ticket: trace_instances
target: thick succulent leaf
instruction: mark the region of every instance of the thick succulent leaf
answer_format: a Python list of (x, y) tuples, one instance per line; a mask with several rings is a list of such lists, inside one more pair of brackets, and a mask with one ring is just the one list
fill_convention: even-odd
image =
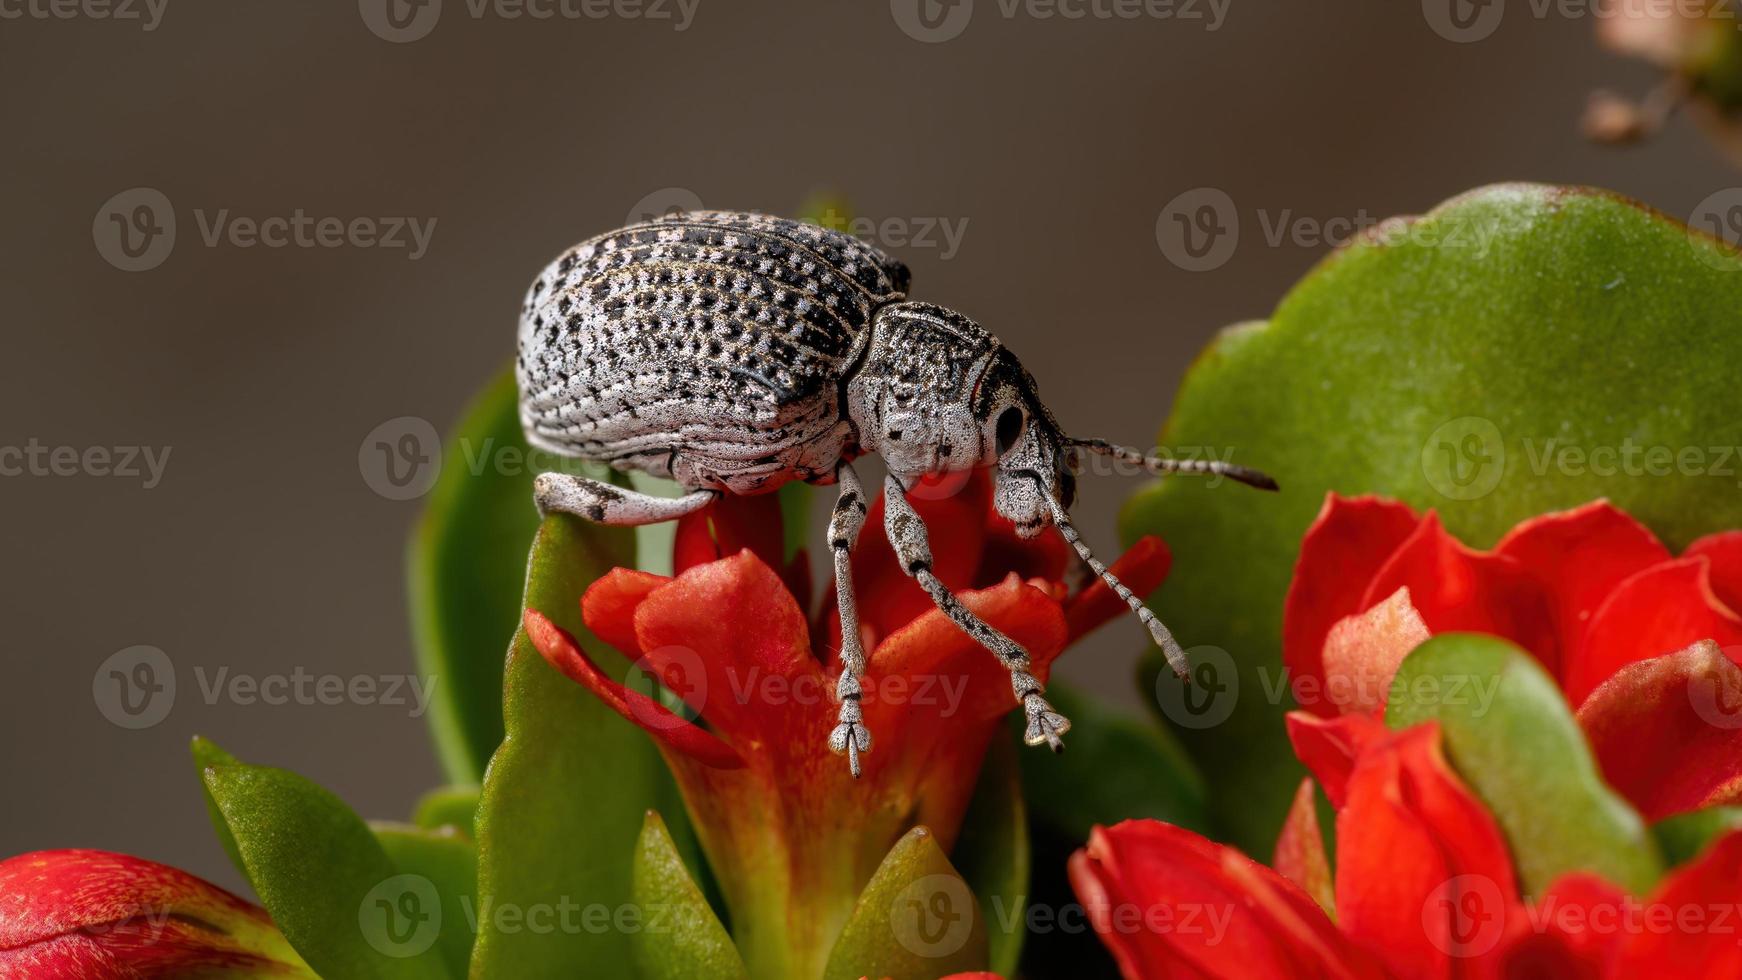
[(418, 901), (427, 900), (432, 893), (441, 910), (440, 929), (437, 940), (439, 951), (451, 977), (466, 978), (476, 930), (473, 925), (477, 918), (477, 850), (470, 837), (451, 825), (434, 830), (409, 825), (375, 822), (370, 827), (400, 875), (416, 876), (408, 882), (407, 893), (418, 895)]
[(855, 904), (854, 911), (831, 952), (823, 980), (857, 980), (866, 976), (894, 980), (924, 980), (986, 968), (988, 950), (986, 930), (974, 894), (937, 843), (929, 828), (919, 826), (905, 834), (890, 850)]
[(413, 823), (419, 827), (432, 830), (452, 826), (468, 837), (475, 836), (475, 821), (481, 793), (481, 786), (467, 786), (445, 786), (429, 791), (418, 801), (413, 814)]
[(228, 757), (209, 744), (200, 750), (203, 781), (217, 814), (219, 836), (232, 840), (243, 872), (280, 929), (308, 964), (322, 976), (356, 978), (440, 978), (449, 976), (435, 945), (442, 928), (440, 910), (410, 887), (366, 824), (337, 797), (306, 779), (284, 770), (220, 760)]
[(1673, 867), (1684, 864), (1698, 856), (1712, 842), (1721, 836), (1742, 827), (1742, 807), (1718, 806), (1669, 817), (1653, 825), (1652, 831), (1662, 849), (1667, 864)]
[(1541, 896), (1555, 879), (1572, 871), (1591, 871), (1634, 894), (1646, 894), (1663, 871), (1656, 844), (1639, 814), (1605, 784), (1583, 735), (1553, 680), (1529, 654), (1502, 639), (1482, 634), (1447, 633), (1428, 640), (1406, 657), (1394, 678), (1386, 711), (1386, 724), (1396, 730), (1429, 721), (1440, 722), (1449, 759), (1494, 815), (1507, 839), (1525, 893)]
[[(1677, 549), (1710, 530), (1742, 526), (1742, 503), (1733, 475), (1704, 474), (1724, 464), (1708, 447), (1742, 445), (1742, 395), (1732, 368), (1742, 357), (1742, 257), (1639, 205), (1597, 191), (1508, 184), (1475, 191), (1414, 222), (1386, 225), (1332, 255), (1289, 293), (1269, 321), (1230, 328), (1208, 347), (1185, 377), (1161, 441), (1172, 447), (1212, 447), (1278, 478), (1279, 495), (1181, 477), (1148, 487), (1130, 502), (1121, 521), (1125, 538), (1156, 532), (1170, 544), (1177, 571), (1155, 605), (1186, 645), (1214, 645), (1239, 663), (1237, 701), (1226, 723), (1182, 734), (1204, 770), (1216, 772), (1214, 815), (1253, 854), (1269, 848), (1298, 780), (1279, 721), (1290, 700), (1280, 688), (1280, 616), (1299, 542), (1328, 492), (1389, 494), (1419, 508), (1437, 507), (1451, 533), (1484, 548), (1521, 519), (1607, 496)], [(1618, 453), (1629, 445), (1704, 453), (1701, 466), (1663, 465), (1662, 455), (1591, 460), (1596, 450)]]
[(632, 934), (632, 955), (636, 973), (643, 980), (740, 980), (749, 974), (731, 938), (688, 871), (659, 813), (649, 810), (633, 855), (632, 898), (640, 917)]
[[(574, 906), (615, 911), (629, 902), (631, 859), (646, 809), (682, 813), (667, 770), (648, 738), (592, 695), (548, 665), (521, 630), (515, 630), (508, 658), (503, 695), (507, 734), (485, 777), (477, 821), (480, 909), (512, 908), (522, 917)], [(525, 601), (571, 633), (600, 667), (626, 677), (630, 665), (583, 625), (578, 599), (588, 586), (613, 565), (633, 566), (632, 533), (557, 514), (543, 523), (532, 548)], [(473, 972), (485, 976), (565, 976), (583, 964), (598, 975), (623, 976), (629, 969), (629, 936), (618, 929), (532, 930), (511, 922), (498, 927), (487, 911), (474, 952)], [(672, 831), (680, 841), (693, 839), (681, 823)]]
[(200, 776), (202, 793), (208, 814), (222, 847), (234, 866), (246, 877), (247, 871), (241, 853), (218, 804), (204, 778), (204, 773), (208, 768), (241, 764), (239, 760), (210, 740), (197, 735), (191, 742), (191, 751), (195, 764), (196, 773)]
[(976, 789), (962, 824), (967, 831), (960, 836), (950, 857), (977, 898), (988, 931), (990, 971), (1003, 976), (1014, 976), (1024, 944), (1031, 861), (1027, 810), (1017, 758), (1020, 751), (1016, 727), (1012, 723), (1009, 737), (994, 738), (984, 759)]

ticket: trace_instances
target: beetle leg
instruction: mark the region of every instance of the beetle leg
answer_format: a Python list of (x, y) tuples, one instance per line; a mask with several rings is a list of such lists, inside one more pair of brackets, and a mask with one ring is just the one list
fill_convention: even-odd
[(835, 470), (839, 493), (829, 525), (829, 539), (833, 556), (841, 634), (841, 669), (836, 692), (840, 705), (837, 725), (829, 737), (830, 749), (836, 753), (847, 752), (851, 773), (856, 779), (862, 773), (858, 753), (870, 751), (872, 741), (870, 731), (863, 725), (860, 680), (866, 666), (852, 581), (850, 560), (851, 550), (863, 526), (867, 512), (861, 483), (850, 463), (843, 460)]
[(700, 490), (675, 498), (657, 497), (588, 478), (553, 472), (539, 474), (534, 483), (534, 498), (541, 515), (564, 513), (576, 515), (597, 523), (616, 526), (636, 526), (670, 521), (699, 510), (718, 498), (720, 492), (713, 490)]
[(932, 559), (925, 525), (907, 499), (905, 488), (892, 474), (885, 481), (885, 529), (890, 542), (902, 566), (929, 594), (938, 608), (957, 626), (996, 656), (1010, 672), (1013, 692), (1026, 715), (1024, 742), (1033, 746), (1045, 742), (1056, 752), (1064, 750), (1061, 735), (1070, 729), (1070, 722), (1051, 707), (1044, 697), (1042, 685), (1032, 676), (1030, 657), (1023, 648), (971, 612), (932, 572)]

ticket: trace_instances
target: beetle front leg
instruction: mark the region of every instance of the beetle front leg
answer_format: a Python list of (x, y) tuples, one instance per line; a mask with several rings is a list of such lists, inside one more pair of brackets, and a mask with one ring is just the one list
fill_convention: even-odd
[(837, 725), (828, 739), (832, 752), (847, 754), (852, 775), (857, 779), (862, 773), (858, 754), (871, 750), (871, 733), (863, 724), (860, 680), (866, 667), (850, 565), (851, 550), (863, 526), (867, 512), (861, 483), (850, 463), (842, 460), (836, 471), (839, 493), (829, 525), (829, 539), (833, 556), (841, 634), (840, 652), (842, 665), (836, 692), (840, 705)]
[(539, 474), (534, 483), (534, 497), (540, 514), (568, 513), (602, 524), (616, 526), (637, 526), (675, 520), (705, 507), (719, 496), (718, 490), (700, 490), (675, 498), (656, 497), (595, 480), (556, 472)]
[(1064, 750), (1060, 736), (1070, 729), (1070, 721), (1054, 710), (1044, 697), (1042, 685), (1032, 676), (1030, 656), (1022, 647), (972, 613), (932, 572), (932, 559), (925, 525), (906, 497), (905, 487), (892, 474), (885, 481), (885, 531), (901, 565), (928, 593), (936, 605), (954, 624), (995, 655), (1010, 673), (1012, 689), (1026, 716), (1024, 741), (1031, 746), (1046, 742), (1056, 752)]

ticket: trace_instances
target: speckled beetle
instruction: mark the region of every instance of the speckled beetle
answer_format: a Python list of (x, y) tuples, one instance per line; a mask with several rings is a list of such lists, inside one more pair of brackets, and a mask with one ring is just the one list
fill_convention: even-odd
[(951, 620), (1001, 660), (1026, 717), (1025, 741), (1059, 749), (1070, 722), (1050, 707), (1021, 647), (971, 613), (933, 573), (926, 529), (905, 495), (923, 475), (995, 466), (995, 507), (1026, 537), (1052, 523), (1089, 566), (1130, 606), (1183, 677), (1186, 656), (1165, 626), (1093, 556), (1068, 519), (1080, 451), (1105, 454), (1154, 472), (1214, 473), (1269, 490), (1276, 485), (1261, 473), (1220, 462), (1176, 461), (1062, 433), (1027, 371), (987, 330), (948, 308), (905, 300), (910, 275), (902, 263), (852, 236), (809, 224), (745, 212), (690, 212), (641, 223), (589, 240), (566, 252), (536, 279), (522, 308), (517, 366), (522, 424), (530, 444), (549, 451), (673, 479), (690, 493), (662, 499), (579, 477), (549, 472), (536, 479), (536, 502), (542, 513), (561, 512), (616, 526), (668, 521), (700, 509), (722, 494), (763, 494), (793, 480), (840, 485), (829, 529), (842, 627), (839, 721), (828, 742), (860, 774), (859, 754), (872, 748), (859, 703), (864, 662), (848, 558), (868, 511), (851, 459), (873, 452), (886, 462), (886, 532), (900, 562)]

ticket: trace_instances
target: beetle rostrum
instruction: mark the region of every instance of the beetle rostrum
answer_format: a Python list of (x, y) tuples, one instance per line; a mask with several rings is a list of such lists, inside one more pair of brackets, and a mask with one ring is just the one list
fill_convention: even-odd
[(926, 528), (906, 496), (923, 476), (994, 467), (994, 507), (1026, 537), (1052, 525), (1143, 622), (1177, 674), (1186, 677), (1187, 656), (1161, 621), (1108, 571), (1079, 537), (1068, 516), (1082, 453), (1103, 454), (1154, 473), (1216, 474), (1265, 489), (1277, 489), (1268, 476), (1220, 461), (1179, 461), (1064, 434), (1017, 358), (976, 322), (945, 307), (907, 300), (908, 269), (871, 244), (827, 228), (755, 213), (707, 211), (671, 215), (598, 236), (567, 251), (535, 280), (522, 309), (517, 366), (522, 424), (529, 443), (544, 450), (674, 480), (688, 492), (675, 498), (654, 497), (579, 476), (548, 472), (536, 478), (535, 500), (542, 513), (563, 512), (614, 526), (670, 521), (705, 507), (722, 494), (766, 494), (795, 479), (839, 488), (829, 529), (842, 631), (838, 722), (828, 740), (857, 776), (872, 744), (859, 704), (864, 665), (849, 557), (867, 515), (866, 498), (851, 460), (873, 452), (887, 465), (885, 531), (901, 564), (947, 616), (1003, 662), (1026, 718), (1025, 742), (1061, 749), (1069, 721), (1049, 706), (1024, 649), (971, 613), (933, 573)]

